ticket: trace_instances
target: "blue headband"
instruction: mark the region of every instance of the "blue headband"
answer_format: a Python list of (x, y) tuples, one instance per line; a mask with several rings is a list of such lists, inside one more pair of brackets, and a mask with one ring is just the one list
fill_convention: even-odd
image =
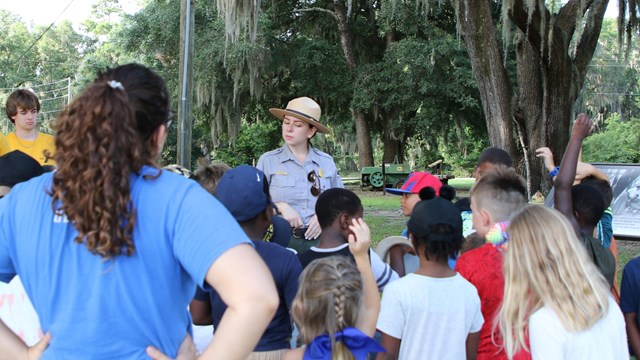
[[(373, 339), (365, 334), (357, 328), (349, 327), (336, 333), (335, 338), (336, 342), (342, 342), (351, 352), (357, 360), (366, 360), (367, 356), (370, 352), (376, 353), (387, 351)], [(306, 348), (303, 358), (303, 360), (331, 360), (332, 353), (331, 350), (331, 337), (327, 334), (316, 337)]]

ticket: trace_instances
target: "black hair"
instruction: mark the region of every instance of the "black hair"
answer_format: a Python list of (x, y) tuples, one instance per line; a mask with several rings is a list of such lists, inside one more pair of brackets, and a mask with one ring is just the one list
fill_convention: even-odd
[[(439, 196), (447, 200), (451, 201), (455, 198), (456, 194), (456, 190), (452, 187), (448, 185), (443, 185), (440, 189), (440, 194)], [(434, 188), (430, 186), (426, 186), (421, 189), (419, 193), (420, 200), (429, 200), (434, 198), (437, 196)]]
[(592, 186), (599, 191), (603, 199), (605, 206), (605, 208), (610, 206), (613, 199), (613, 193), (610, 184), (607, 180), (601, 179), (596, 178), (592, 176), (588, 176), (581, 181), (581, 184), (584, 184)]
[(504, 150), (499, 148), (491, 147), (483, 150), (478, 159), (477, 166), (479, 166), (483, 163), (500, 164), (504, 165), (508, 167), (513, 167), (513, 162), (511, 156)]
[(595, 227), (602, 216), (606, 208), (603, 198), (599, 191), (593, 186), (585, 184), (579, 184), (572, 187), (571, 192), (574, 212), (575, 211), (579, 216), (578, 220), (581, 226)]
[(144, 141), (147, 141), (156, 130), (156, 129), (169, 120), (171, 113), (169, 106), (169, 94), (164, 80), (158, 75), (150, 69), (138, 64), (127, 64), (117, 67), (108, 69), (99, 75), (97, 81), (103, 81), (116, 80), (121, 82), (124, 88), (122, 91), (126, 96), (131, 107), (134, 112), (136, 129)]
[(321, 193), (317, 200), (315, 208), (316, 213), (319, 224), (322, 230), (323, 229), (330, 227), (337, 217), (342, 213), (352, 216), (354, 215), (362, 209), (361, 201), (356, 194), (349, 190), (341, 188), (332, 188)]
[[(429, 234), (422, 236), (413, 235), (415, 245), (421, 246), (424, 252), (424, 257), (430, 261), (430, 257), (434, 257), (436, 261), (445, 261), (451, 258), (455, 259), (462, 247), (465, 238), (460, 234), (456, 236), (454, 227), (447, 224), (434, 224), (429, 229)], [(448, 241), (435, 240), (434, 238), (442, 236), (452, 236), (452, 239)]]

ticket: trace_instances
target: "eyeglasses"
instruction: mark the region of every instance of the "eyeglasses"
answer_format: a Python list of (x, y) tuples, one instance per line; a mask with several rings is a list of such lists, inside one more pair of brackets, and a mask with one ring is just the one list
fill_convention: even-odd
[(173, 111), (169, 111), (167, 119), (167, 121), (165, 122), (165, 126), (168, 130), (171, 126), (174, 118), (175, 118), (175, 114)]
[(313, 184), (310, 189), (311, 194), (316, 197), (320, 195), (321, 191), (318, 180), (318, 177), (314, 169), (312, 171), (308, 173), (307, 177), (308, 181), (313, 183)]

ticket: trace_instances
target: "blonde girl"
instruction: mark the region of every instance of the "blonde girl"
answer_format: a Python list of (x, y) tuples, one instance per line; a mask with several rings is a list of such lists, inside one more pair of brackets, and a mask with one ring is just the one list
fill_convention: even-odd
[(504, 346), (509, 359), (522, 348), (526, 349), (526, 336), (530, 338), (530, 349), (533, 359), (629, 359), (624, 320), (620, 310), (610, 294), (606, 281), (588, 256), (584, 247), (579, 241), (573, 228), (563, 215), (556, 210), (530, 204), (514, 216), (508, 228), (509, 244), (505, 252), (504, 271), (505, 281), (504, 298), (497, 322), (504, 339)]
[(370, 241), (369, 229), (362, 219), (354, 219), (350, 228), (352, 232), (348, 237), (349, 248), (355, 259), (355, 266), (349, 258), (342, 256), (335, 256), (317, 260), (308, 265), (302, 273), (298, 292), (293, 302), (292, 315), (299, 328), (305, 347), (292, 350), (285, 355), (284, 360), (312, 359), (357, 360), (366, 359), (368, 353), (384, 351), (384, 349), (371, 338), (374, 334), (377, 319), (380, 308), (380, 298), (370, 264), (368, 252)]

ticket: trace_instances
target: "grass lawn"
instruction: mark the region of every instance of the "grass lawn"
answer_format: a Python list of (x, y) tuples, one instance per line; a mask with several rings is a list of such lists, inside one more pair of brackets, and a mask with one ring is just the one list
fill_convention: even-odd
[(380, 240), (390, 236), (400, 235), (405, 226), (408, 219), (402, 213), (400, 209), (400, 196), (387, 194), (383, 195), (382, 191), (356, 191), (363, 204), (364, 210), (364, 217), (371, 230), (372, 238), (372, 248), (376, 247)]

